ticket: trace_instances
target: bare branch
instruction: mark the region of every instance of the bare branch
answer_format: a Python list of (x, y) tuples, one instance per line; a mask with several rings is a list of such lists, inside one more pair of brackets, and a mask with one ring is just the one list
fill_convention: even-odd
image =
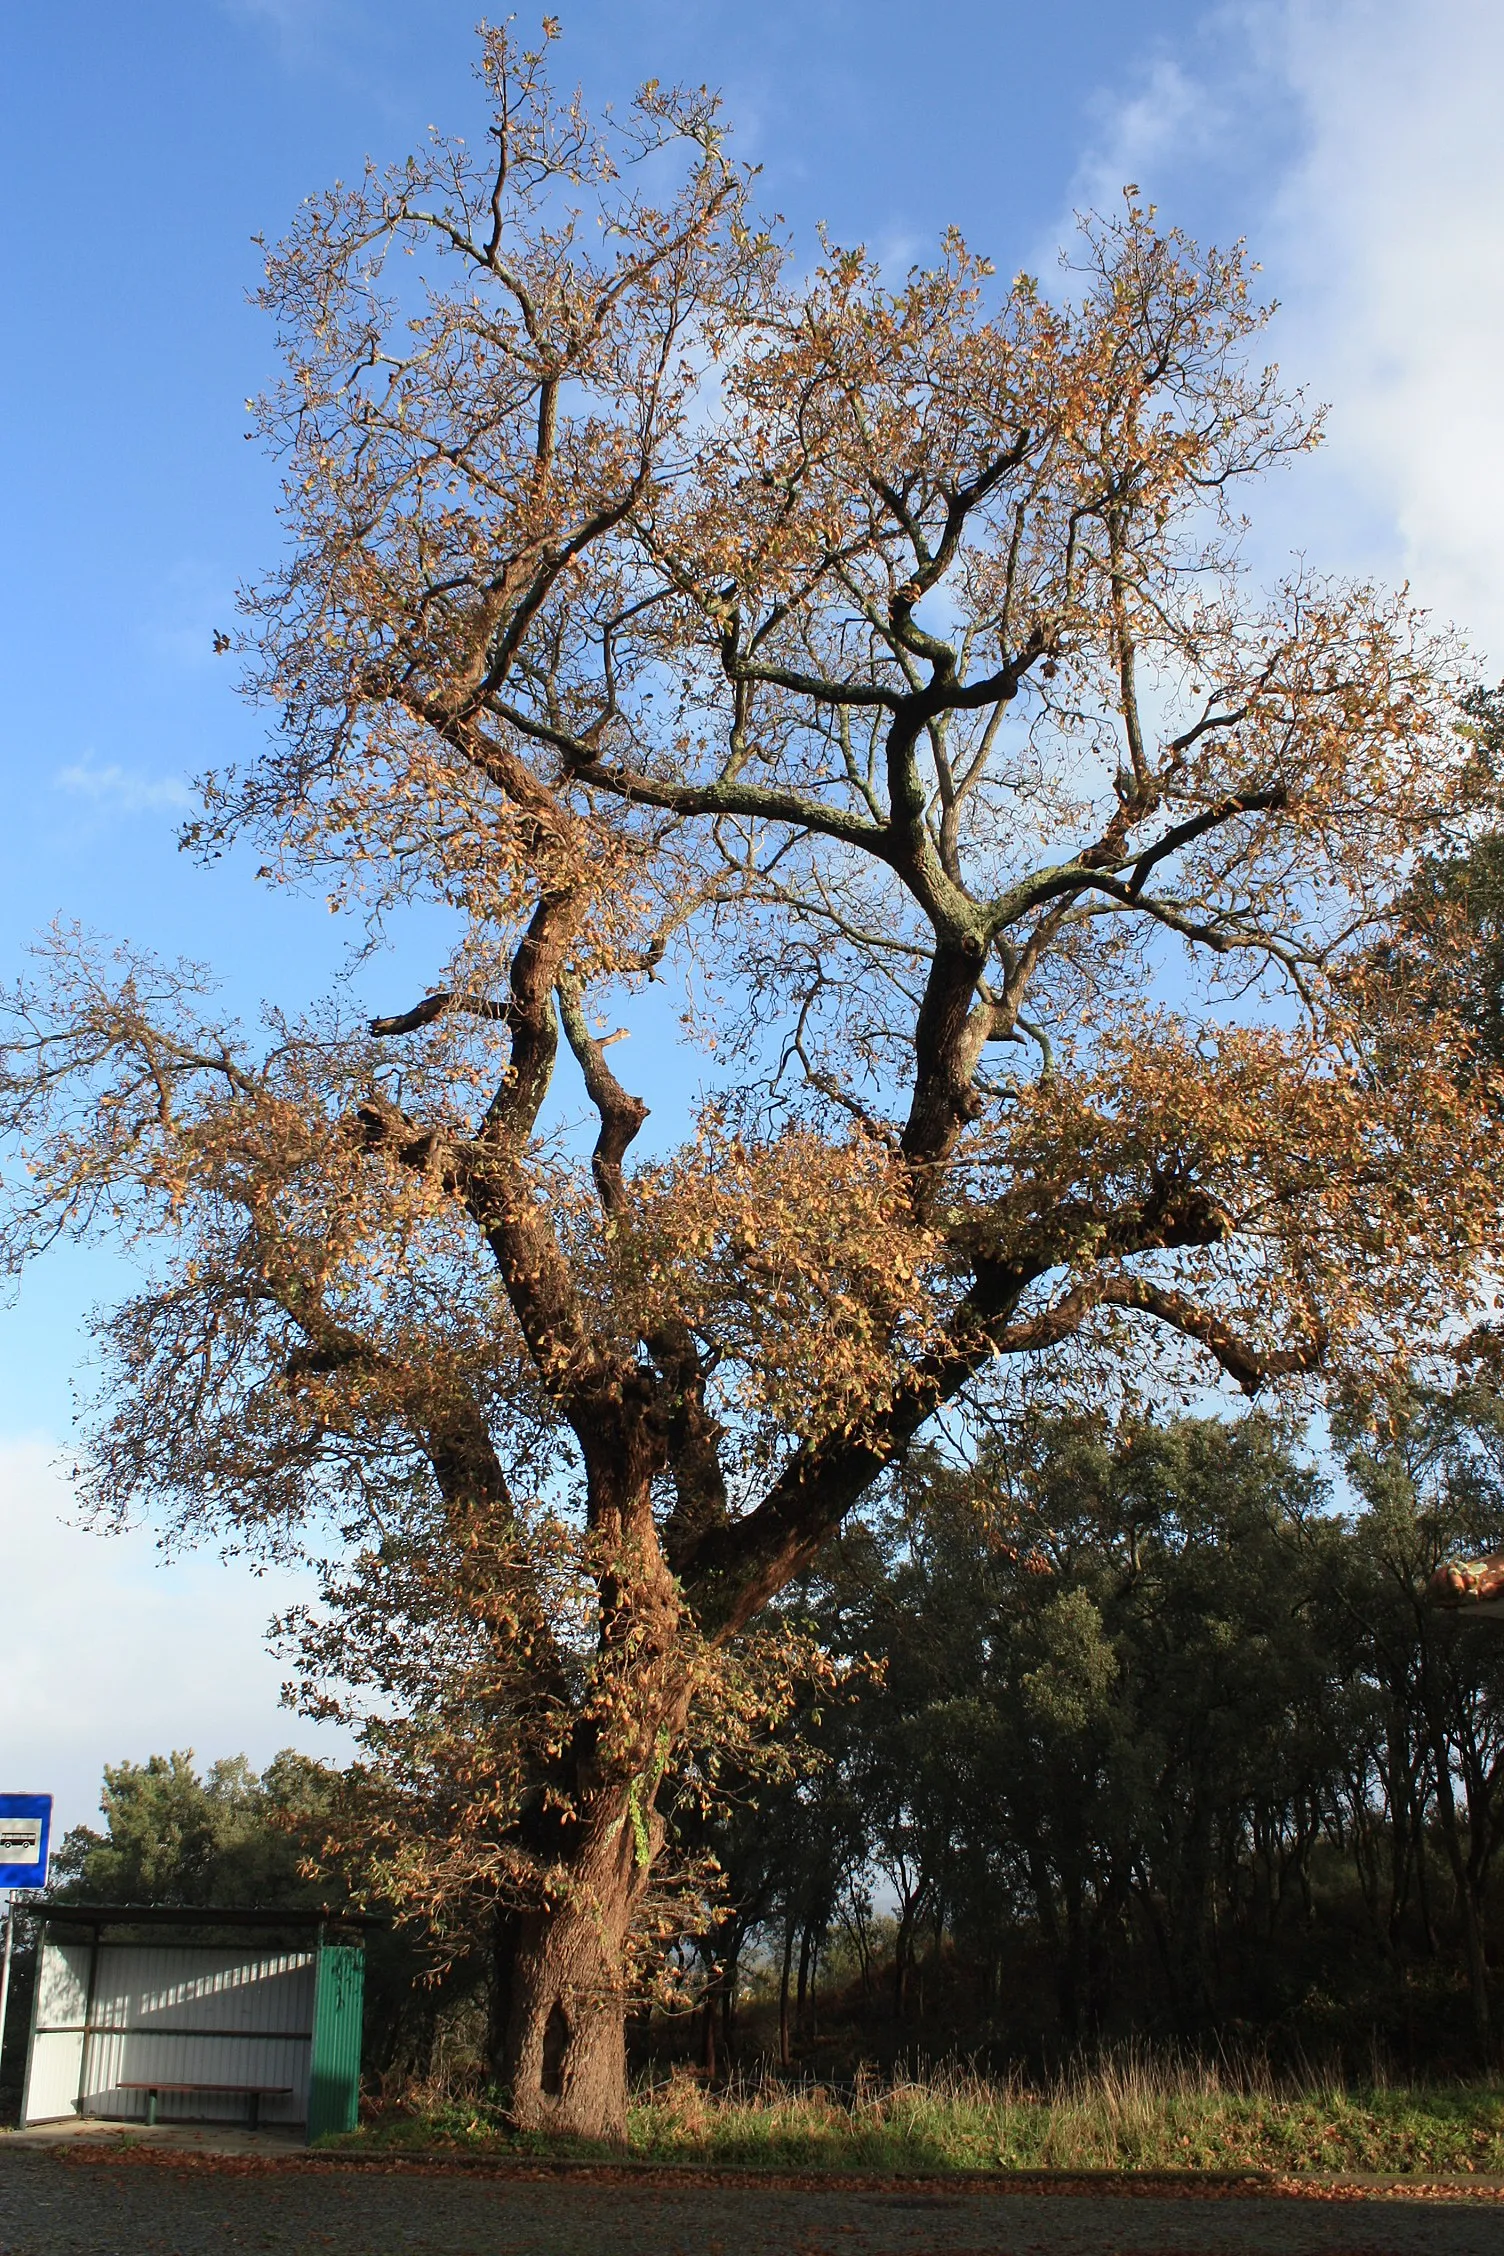
[(607, 1062), (603, 1046), (588, 1030), (578, 982), (565, 977), (557, 983), (559, 1016), (601, 1123), (592, 1158), (592, 1171), (604, 1207), (610, 1213), (621, 1213), (626, 1203), (622, 1164), (625, 1152), (648, 1116), (650, 1107), (624, 1089)]
[(481, 996), (449, 990), (435, 990), (403, 1014), (375, 1019), (369, 1022), (369, 1032), (376, 1037), (398, 1036), (420, 1029), (451, 1013), (458, 1013), (492, 1021), (507, 1022), (511, 1006)]

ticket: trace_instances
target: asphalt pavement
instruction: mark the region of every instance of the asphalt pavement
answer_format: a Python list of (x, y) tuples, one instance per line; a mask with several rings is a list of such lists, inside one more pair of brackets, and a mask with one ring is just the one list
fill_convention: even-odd
[(1504, 2256), (1504, 2188), (1461, 2185), (1401, 2190), (1335, 2185), (1260, 2190), (1188, 2180), (1178, 2186), (997, 2181), (985, 2188), (576, 2171), (353, 2165), (264, 2141), (116, 2141), (113, 2150), (76, 2138), (34, 2144), (0, 2136), (0, 2251), (5, 2256), (336, 2256), (932, 2256), (1255, 2256)]

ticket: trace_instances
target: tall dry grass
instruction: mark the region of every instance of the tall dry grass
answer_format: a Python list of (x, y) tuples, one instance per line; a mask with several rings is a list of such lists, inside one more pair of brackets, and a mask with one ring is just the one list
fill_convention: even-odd
[[(1390, 2087), (1377, 2075), (1358, 2089), (1315, 2065), (1277, 2076), (1266, 2064), (1132, 2050), (1072, 2064), (1046, 2084), (990, 2075), (962, 2062), (919, 2064), (900, 2074), (859, 2073), (847, 2083), (798, 2082), (759, 2072), (711, 2089), (686, 2069), (640, 2083), (632, 2098), (628, 2148), (637, 2157), (668, 2162), (877, 2172), (1194, 2169), (1406, 2173), (1481, 2172), (1504, 2175), (1504, 2091), (1494, 2084), (1424, 2088)], [(517, 2147), (525, 2144), (508, 2131), (502, 2097), (470, 2098), (433, 2091), (399, 2111), (384, 2111), (358, 2137), (401, 2145)]]

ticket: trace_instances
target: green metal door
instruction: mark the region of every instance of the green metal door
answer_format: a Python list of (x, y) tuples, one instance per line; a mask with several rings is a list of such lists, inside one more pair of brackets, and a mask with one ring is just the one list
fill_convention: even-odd
[(360, 1946), (322, 1943), (317, 1959), (307, 2133), (310, 2143), (325, 2135), (353, 2131), (357, 2124), (361, 2054), (364, 1954)]

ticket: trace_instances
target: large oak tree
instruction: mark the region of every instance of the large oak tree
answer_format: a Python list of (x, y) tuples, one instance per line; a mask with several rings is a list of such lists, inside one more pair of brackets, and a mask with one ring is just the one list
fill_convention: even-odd
[[(107, 1362), (85, 1461), (101, 1508), (147, 1502), (244, 1539), (336, 1523), (354, 1543), (303, 1636), (311, 1700), (363, 1679), (386, 1885), (434, 1908), (481, 1887), (516, 1915), (507, 2070), (520, 2122), (611, 2135), (624, 2124), (623, 2008), (661, 1844), (660, 1781), (777, 1702), (777, 1654), (756, 1660), (755, 1622), (927, 1425), (990, 1413), (1022, 1376), (1107, 1388), (1129, 1371), (1244, 1388), (1385, 1364), (1464, 1307), (1498, 1254), (1500, 1201), (1483, 1074), (1445, 1010), (1407, 1017), (1394, 943), (1415, 858), (1460, 840), (1494, 789), (1463, 713), (1458, 655), (1391, 597), (1296, 570), (1264, 594), (1239, 569), (1240, 492), (1313, 438), (1312, 422), (1247, 355), (1262, 321), (1240, 254), (1203, 253), (1138, 207), (1086, 223), (1059, 295), (1001, 282), (955, 238), (895, 287), (866, 253), (829, 247), (803, 272), (759, 220), (709, 99), (652, 86), (599, 129), (502, 32), (484, 38), (490, 129), (309, 200), (266, 269), (287, 375), (261, 416), (285, 463), (286, 562), (246, 600), (251, 686), (279, 715), (261, 761), (207, 781), (196, 846), (259, 841), (269, 881), (312, 884), (386, 935), (405, 911), (453, 940), (429, 991), (356, 1028), (333, 1009), (249, 1034), (215, 1020), (202, 977), (58, 934), (15, 996), (3, 1104), (21, 1149), (7, 1244), (17, 1262), (59, 1232), (119, 1228), (161, 1249), (142, 1290), (102, 1323)], [(676, 1146), (629, 1165), (673, 1031), (711, 1053), (714, 1084)], [(588, 1167), (549, 1101), (567, 1049), (595, 1119)], [(617, 1017), (637, 1028), (637, 1072), (612, 1064)]]

